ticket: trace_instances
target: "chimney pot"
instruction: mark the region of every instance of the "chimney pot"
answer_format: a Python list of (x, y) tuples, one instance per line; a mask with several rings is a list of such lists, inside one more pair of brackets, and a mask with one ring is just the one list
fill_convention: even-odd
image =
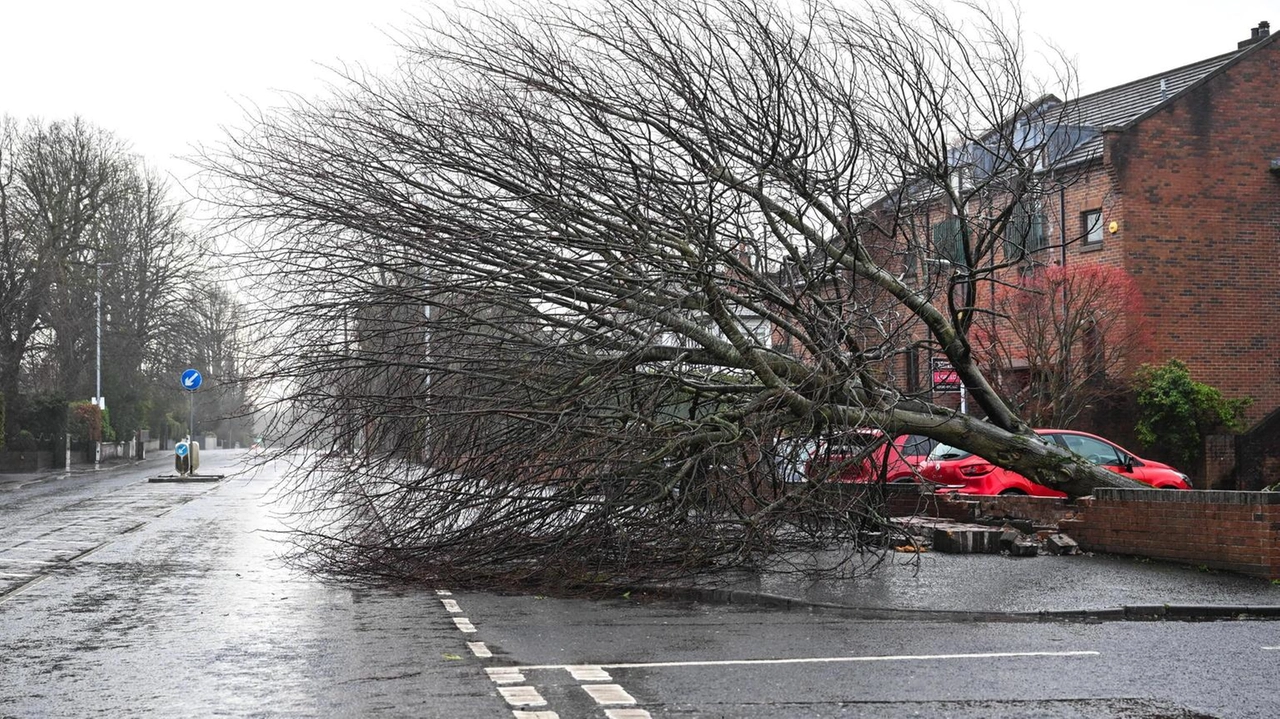
[(1266, 38), (1270, 35), (1270, 26), (1268, 21), (1261, 21), (1257, 27), (1251, 29), (1251, 38), (1238, 42), (1238, 49), (1242, 49), (1258, 42)]

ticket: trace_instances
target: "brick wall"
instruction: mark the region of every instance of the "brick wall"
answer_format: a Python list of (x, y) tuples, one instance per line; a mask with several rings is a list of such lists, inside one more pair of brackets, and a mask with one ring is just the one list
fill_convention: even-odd
[(1254, 422), (1280, 405), (1280, 337), (1272, 326), (1280, 301), (1280, 277), (1275, 250), (1280, 242), (1280, 177), (1270, 171), (1270, 162), (1280, 156), (1280, 114), (1276, 108), (1276, 78), (1280, 76), (1280, 41), (1264, 43), (1125, 130), (1106, 133), (1106, 156), (1123, 212), (1116, 239), (1123, 245), (1125, 268), (1139, 281), (1155, 331), (1154, 361), (1175, 357), (1185, 361), (1197, 379), (1221, 388), (1228, 397), (1253, 396), (1256, 400), (1247, 418)]
[(904, 516), (922, 516), (942, 518), (965, 522), (972, 521), (976, 518), (977, 503), (966, 497), (962, 500), (954, 495), (941, 495), (921, 492), (918, 484), (900, 485), (904, 488), (886, 496), (886, 511), (889, 516), (899, 517)]
[(1086, 507), (1083, 517), (1062, 522), (1061, 527), (1086, 550), (1151, 557), (1270, 578), (1280, 578), (1280, 494), (1226, 491), (1181, 491), (1146, 489), (1107, 489), (1097, 489), (1093, 500), (1082, 500)]
[(976, 516), (981, 519), (991, 520), (1010, 519), (1030, 520), (1038, 527), (1054, 527), (1064, 520), (1077, 518), (1080, 506), (1061, 497), (1007, 496), (973, 496), (969, 498), (977, 503)]
[(1062, 498), (1005, 495), (991, 496), (945, 493), (941, 494), (920, 493), (916, 485), (903, 485), (905, 490), (886, 496), (888, 516), (926, 516), (965, 522), (978, 522), (997, 523), (1003, 520), (1025, 520), (1037, 527), (1056, 527), (1061, 521), (1078, 517), (1080, 506), (1076, 503)]

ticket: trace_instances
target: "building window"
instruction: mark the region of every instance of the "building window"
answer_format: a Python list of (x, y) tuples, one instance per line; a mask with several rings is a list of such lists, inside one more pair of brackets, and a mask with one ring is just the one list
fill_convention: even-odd
[(956, 265), (965, 265), (965, 251), (960, 217), (952, 216), (933, 226), (932, 230), (934, 250), (938, 258), (946, 260)]
[(1045, 230), (1046, 224), (1044, 214), (1034, 207), (1032, 202), (1019, 202), (1014, 208), (1005, 229), (1004, 255), (1006, 260), (1021, 260), (1028, 254), (1044, 249), (1047, 245)]
[(1082, 226), (1084, 242), (1085, 245), (1094, 245), (1103, 243), (1104, 234), (1102, 216), (1102, 211), (1098, 209), (1082, 212)]

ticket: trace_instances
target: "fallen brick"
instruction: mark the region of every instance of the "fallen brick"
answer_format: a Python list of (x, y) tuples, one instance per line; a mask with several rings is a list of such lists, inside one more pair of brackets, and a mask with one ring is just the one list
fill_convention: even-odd
[(1014, 541), (1008, 551), (1011, 556), (1018, 557), (1031, 557), (1038, 556), (1039, 552), (1039, 544), (1033, 539), (1026, 537), (1022, 537)]
[(936, 552), (961, 554), (970, 553), (999, 553), (1001, 530), (981, 527), (973, 528), (944, 528), (940, 527), (935, 530), (933, 538), (933, 547)]
[(1046, 546), (1049, 551), (1056, 555), (1072, 555), (1080, 553), (1079, 545), (1072, 539), (1066, 535), (1060, 533), (1051, 535), (1046, 539)]

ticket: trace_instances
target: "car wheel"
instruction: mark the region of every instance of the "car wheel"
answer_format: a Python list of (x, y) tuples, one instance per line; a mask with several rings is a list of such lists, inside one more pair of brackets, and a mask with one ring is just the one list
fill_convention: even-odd
[(1000, 496), (1026, 496), (1026, 492), (1018, 489), (1014, 489), (1010, 488), (1000, 492)]

